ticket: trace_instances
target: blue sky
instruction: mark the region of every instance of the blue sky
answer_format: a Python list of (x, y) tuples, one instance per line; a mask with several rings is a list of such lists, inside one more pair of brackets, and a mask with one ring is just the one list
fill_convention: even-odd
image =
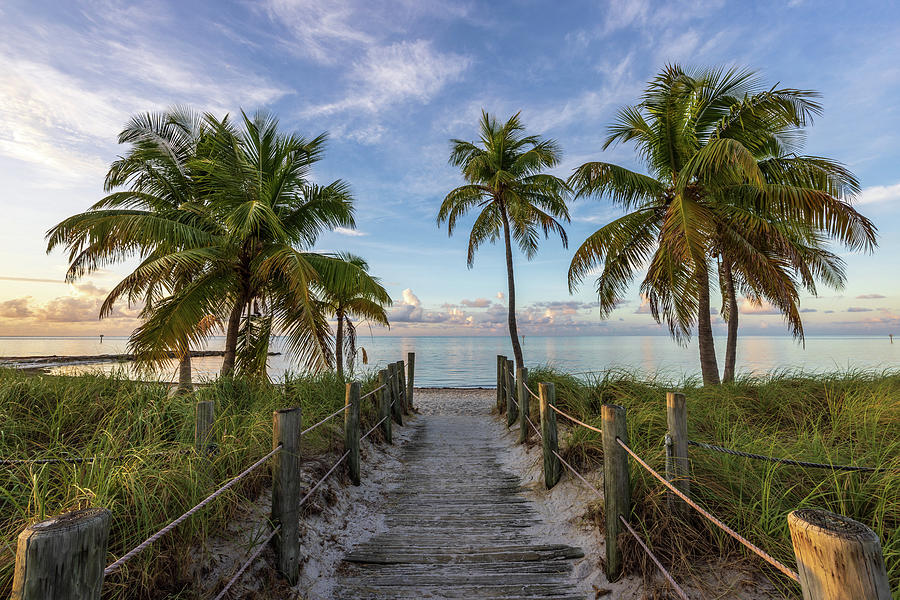
[[(808, 333), (900, 333), (900, 284), (897, 277), (900, 225), (900, 36), (900, 8), (893, 2), (556, 2), (505, 1), (440, 3), (428, 0), (385, 2), (274, 0), (255, 2), (40, 2), (11, 0), (0, 5), (0, 199), (0, 335), (129, 333), (136, 312), (123, 305), (107, 323), (96, 323), (97, 303), (128, 266), (98, 274), (73, 287), (61, 282), (66, 264), (63, 254), (44, 255), (43, 233), (53, 224), (99, 199), (104, 171), (119, 151), (115, 138), (130, 114), (182, 103), (218, 113), (264, 108), (279, 114), (283, 127), (308, 135), (330, 132), (327, 155), (314, 174), (319, 181), (349, 180), (357, 199), (357, 231), (324, 234), (320, 250), (349, 250), (365, 256), (396, 299), (391, 334), (502, 334), (505, 330), (505, 273), (501, 247), (483, 247), (472, 270), (465, 268), (465, 224), (453, 238), (435, 227), (435, 214), (443, 195), (463, 181), (447, 161), (450, 137), (473, 139), (481, 108), (504, 118), (520, 110), (529, 131), (557, 139), (565, 152), (560, 177), (587, 160), (606, 160), (639, 169), (630, 146), (600, 152), (606, 126), (617, 108), (636, 101), (646, 81), (669, 61), (695, 66), (736, 65), (758, 69), (771, 84), (821, 91), (826, 112), (809, 131), (806, 152), (845, 161), (861, 179), (864, 189), (858, 205), (880, 228), (880, 247), (873, 256), (846, 255), (850, 279), (845, 291), (820, 290), (819, 298), (803, 298)], [(570, 297), (564, 278), (572, 250), (550, 238), (532, 263), (516, 257), (521, 329), (527, 335), (554, 333), (664, 333), (646, 313), (635, 287), (607, 322), (597, 319), (590, 283)], [(618, 213), (603, 199), (573, 203), (568, 233), (573, 247)], [(762, 308), (741, 320), (747, 334), (785, 333), (781, 318)]]

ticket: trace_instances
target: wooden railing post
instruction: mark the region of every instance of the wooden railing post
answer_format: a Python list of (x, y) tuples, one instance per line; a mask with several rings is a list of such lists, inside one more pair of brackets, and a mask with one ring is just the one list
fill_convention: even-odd
[(506, 382), (505, 391), (506, 393), (504, 397), (503, 406), (503, 410), (507, 411), (512, 398), (514, 394), (515, 382), (515, 372), (514, 361), (510, 359), (506, 360), (505, 377), (505, 384)]
[(888, 600), (892, 597), (881, 547), (877, 534), (865, 525), (847, 517), (823, 510), (813, 509), (800, 509), (788, 514), (788, 523), (798, 567), (801, 588), (804, 600)]
[(378, 386), (386, 386), (378, 392), (378, 410), (379, 418), (384, 418), (381, 425), (381, 430), (388, 444), (392, 444), (392, 419), (390, 401), (390, 392), (387, 386), (388, 380), (387, 370), (383, 369), (378, 372)]
[(301, 412), (300, 406), (288, 409), (278, 410), (273, 413), (273, 449), (281, 444), (281, 450), (272, 457), (272, 471), (273, 475), (271, 520), (274, 526), (281, 526), (280, 530), (273, 539), (278, 569), (289, 582), (296, 583), (299, 573), (299, 544), (300, 452)]
[(409, 415), (409, 408), (406, 397), (406, 383), (404, 361), (401, 360), (396, 362), (397, 367), (398, 387), (401, 408), (404, 415)]
[(517, 380), (520, 375), (518, 371), (513, 370), (512, 364), (510, 364), (509, 372), (510, 388), (510, 392), (507, 397), (506, 409), (507, 413), (507, 427), (511, 427), (518, 419), (518, 389)]
[(498, 413), (502, 413), (505, 398), (503, 389), (505, 380), (504, 377), (504, 372), (506, 364), (506, 357), (502, 355), (497, 355), (497, 390), (496, 405)]
[(110, 511), (100, 508), (89, 508), (66, 513), (31, 525), (22, 531), (18, 537), (11, 596), (12, 600), (100, 600), (107, 555), (107, 544), (110, 521)]
[(619, 519), (619, 514), (629, 519), (631, 511), (629, 457), (623, 448), (617, 443), (617, 438), (628, 444), (626, 413), (625, 407), (604, 403), (601, 408), (602, 428), (605, 510), (606, 532), (606, 576), (611, 581), (615, 581), (620, 576), (622, 559), (617, 540), (621, 525)]
[(553, 383), (541, 383), (539, 388), (541, 429), (543, 454), (543, 470), (546, 489), (550, 489), (559, 481), (561, 474), (561, 463), (555, 453), (558, 453), (558, 444), (556, 414), (548, 405), (555, 405), (555, 387)]
[(195, 423), (194, 446), (197, 452), (207, 453), (214, 448), (213, 435), (213, 430), (215, 418), (215, 414), (214, 401), (210, 400), (198, 401), (195, 406)]
[(517, 389), (519, 404), (518, 410), (519, 412), (519, 430), (518, 443), (525, 443), (529, 438), (530, 430), (530, 426), (526, 419), (529, 415), (530, 405), (530, 394), (526, 388), (528, 381), (528, 369), (522, 366), (517, 373)]
[[(667, 392), (666, 396), (667, 418), (666, 457), (666, 477), (677, 489), (690, 497), (690, 465), (688, 453), (688, 440), (686, 400), (684, 394), (675, 392)], [(667, 502), (670, 510), (684, 514), (688, 512), (689, 506), (669, 490), (667, 494)]]
[(345, 401), (348, 408), (344, 411), (345, 419), (345, 451), (349, 451), (348, 462), (348, 472), (351, 482), (356, 486), (360, 486), (360, 425), (359, 421), (360, 395), (360, 383), (355, 381), (346, 384), (346, 392)]
[(414, 394), (414, 381), (415, 359), (415, 352), (408, 352), (407, 357), (408, 366), (407, 385), (407, 400), (410, 410), (414, 410), (414, 404), (413, 400)]
[(388, 376), (388, 389), (390, 394), (391, 412), (394, 422), (401, 426), (403, 425), (403, 421), (402, 417), (403, 413), (400, 401), (398, 386), (397, 368), (396, 363), (390, 363), (387, 368)]

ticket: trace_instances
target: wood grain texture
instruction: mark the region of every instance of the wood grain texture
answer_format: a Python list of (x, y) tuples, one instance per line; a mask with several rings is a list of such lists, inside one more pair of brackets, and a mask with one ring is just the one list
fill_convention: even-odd
[(565, 545), (543, 543), (533, 540), (529, 528), (539, 522), (532, 502), (522, 495), (519, 477), (504, 470), (499, 461), (500, 441), (493, 426), (479, 416), (440, 415), (415, 420), (413, 439), (403, 448), (403, 465), (388, 493), (385, 509), (385, 531), (358, 545), (344, 558), (334, 599), (391, 600), (427, 598), (452, 598), (510, 600), (537, 598), (582, 599), (570, 582), (572, 560), (584, 556), (580, 549)]
[(558, 443), (558, 433), (556, 417), (556, 412), (549, 408), (550, 404), (555, 406), (556, 398), (555, 387), (553, 383), (540, 383), (539, 388), (541, 432), (543, 456), (543, 470), (546, 489), (551, 489), (560, 479), (562, 466), (557, 455), (559, 450)]
[(360, 485), (360, 389), (360, 383), (355, 381), (346, 384), (345, 406), (349, 407), (344, 411), (345, 423), (345, 451), (350, 453), (347, 458), (348, 475), (354, 486)]
[(631, 512), (630, 481), (629, 456), (615, 439), (620, 438), (627, 446), (628, 440), (625, 408), (617, 405), (603, 404), (601, 408), (602, 426), (602, 441), (604, 453), (604, 483), (606, 539), (606, 573), (609, 580), (614, 581), (620, 576), (622, 560), (620, 549), (617, 542), (620, 529), (619, 514), (629, 519)]
[[(689, 460), (686, 399), (683, 393), (667, 392), (666, 397), (667, 419), (667, 431), (671, 442), (671, 446), (667, 455), (666, 469), (667, 478), (676, 488), (687, 496), (690, 496), (690, 464)], [(683, 515), (689, 513), (691, 509), (686, 503), (671, 492), (667, 492), (667, 502), (670, 509)]]
[(529, 438), (531, 432), (531, 428), (526, 419), (529, 415), (530, 407), (530, 394), (526, 388), (528, 384), (528, 369), (525, 367), (518, 369), (517, 378), (517, 388), (519, 404), (519, 413), (518, 417), (519, 423), (519, 428), (518, 443), (525, 443)]
[(299, 531), (300, 469), (301, 458), (300, 453), (301, 411), (300, 407), (273, 412), (273, 449), (281, 444), (281, 450), (272, 457), (272, 471), (273, 475), (271, 516), (273, 527), (281, 524), (281, 529), (273, 539), (278, 569), (289, 582), (296, 583), (299, 571)]

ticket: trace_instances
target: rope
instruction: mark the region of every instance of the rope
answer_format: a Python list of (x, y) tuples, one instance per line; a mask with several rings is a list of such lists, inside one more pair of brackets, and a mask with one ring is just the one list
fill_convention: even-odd
[(317, 423), (306, 429), (301, 432), (301, 436), (306, 434), (341, 413), (345, 411), (350, 405), (345, 405), (345, 406), (336, 411), (330, 415), (326, 417)]
[(0, 465), (35, 464), (79, 463), (92, 462), (106, 458), (112, 460), (118, 460), (122, 458), (121, 456), (111, 457), (98, 456), (96, 457), (84, 457), (62, 458), (40, 459), (6, 459), (0, 460)]
[(566, 418), (582, 426), (598, 433), (602, 434), (602, 430), (596, 427), (587, 424), (573, 417), (562, 411), (555, 406), (548, 403), (548, 406), (557, 413)]
[(350, 451), (346, 451), (331, 468), (313, 487), (299, 502), (298, 506), (302, 506), (312, 495), (318, 488), (350, 454)]
[(539, 439), (543, 439), (541, 433), (531, 420), (529, 416), (526, 415), (525, 417), (527, 421), (531, 426), (534, 431), (539, 438)]
[(532, 397), (538, 400), (540, 399), (539, 395), (534, 392), (527, 384), (523, 384), (526, 390), (530, 393)]
[(359, 399), (362, 400), (366, 398), (387, 387), (387, 384), (382, 384), (382, 385), (367, 393), (361, 396)]
[(579, 479), (593, 491), (596, 495), (602, 499), (604, 497), (602, 493), (595, 487), (590, 483), (580, 474), (566, 461), (555, 451), (551, 452)]
[(380, 420), (366, 433), (360, 438), (361, 440), (366, 438), (378, 427), (389, 417), (387, 415)]
[(242, 576), (246, 570), (259, 556), (266, 548), (269, 543), (281, 529), (281, 525), (278, 525), (259, 546), (256, 550), (240, 568), (215, 598), (214, 600), (220, 600), (224, 599), (230, 589)]
[(234, 485), (243, 478), (261, 465), (275, 454), (282, 449), (280, 445), (261, 458), (230, 481), (215, 491), (195, 506), (151, 536), (120, 558), (104, 569), (104, 577), (116, 571), (126, 562), (144, 550), (153, 543), (159, 539)]
[(638, 535), (636, 531), (632, 528), (623, 516), (619, 514), (619, 519), (654, 563), (679, 597), (683, 600), (690, 600), (682, 588), (678, 585), (670, 574)]
[(847, 465), (836, 465), (821, 463), (817, 463), (802, 461), (756, 454), (735, 450), (702, 442), (697, 442), (689, 439), (688, 444), (698, 447), (735, 456), (768, 461), (781, 464), (812, 468), (820, 468), (844, 471), (852, 471), (875, 472), (884, 469)]
[(671, 491), (721, 529), (787, 576), (799, 583), (799, 574), (794, 571), (767, 553), (733, 530), (720, 520), (708, 512), (675, 487), (646, 463), (617, 436), (616, 442), (643, 467)]

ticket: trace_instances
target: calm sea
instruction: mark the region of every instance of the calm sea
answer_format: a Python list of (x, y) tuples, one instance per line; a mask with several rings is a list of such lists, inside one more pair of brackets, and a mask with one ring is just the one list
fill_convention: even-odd
[[(526, 337), (522, 343), (527, 366), (549, 364), (570, 372), (593, 372), (611, 368), (622, 368), (675, 380), (700, 373), (696, 346), (681, 347), (665, 336)], [(369, 365), (356, 364), (362, 369), (380, 369), (388, 362), (405, 358), (408, 352), (416, 352), (416, 384), (420, 386), (491, 386), (495, 384), (495, 356), (500, 353), (512, 357), (509, 339), (505, 337), (366, 337), (360, 336), (359, 343), (368, 355)], [(738, 366), (740, 371), (762, 373), (783, 369), (802, 369), (808, 371), (827, 371), (853, 369), (884, 369), (900, 367), (900, 338), (893, 345), (887, 337), (857, 337), (853, 336), (809, 337), (804, 348), (787, 337), (746, 336), (739, 339)], [(0, 337), (0, 356), (27, 356), (50, 355), (77, 356), (126, 353), (125, 337), (105, 337), (101, 345), (98, 338), (61, 337)], [(213, 378), (221, 365), (220, 356), (194, 359), (194, 375), (199, 380)], [(270, 376), (276, 380), (282, 378), (285, 372), (298, 370), (283, 356), (271, 356), (269, 363)], [(54, 371), (71, 373), (95, 370), (109, 371), (128, 367), (109, 363), (58, 367)], [(207, 349), (222, 349), (223, 338), (213, 338)], [(724, 352), (724, 339), (716, 339), (719, 356)], [(161, 379), (172, 380), (175, 372), (158, 374)]]

